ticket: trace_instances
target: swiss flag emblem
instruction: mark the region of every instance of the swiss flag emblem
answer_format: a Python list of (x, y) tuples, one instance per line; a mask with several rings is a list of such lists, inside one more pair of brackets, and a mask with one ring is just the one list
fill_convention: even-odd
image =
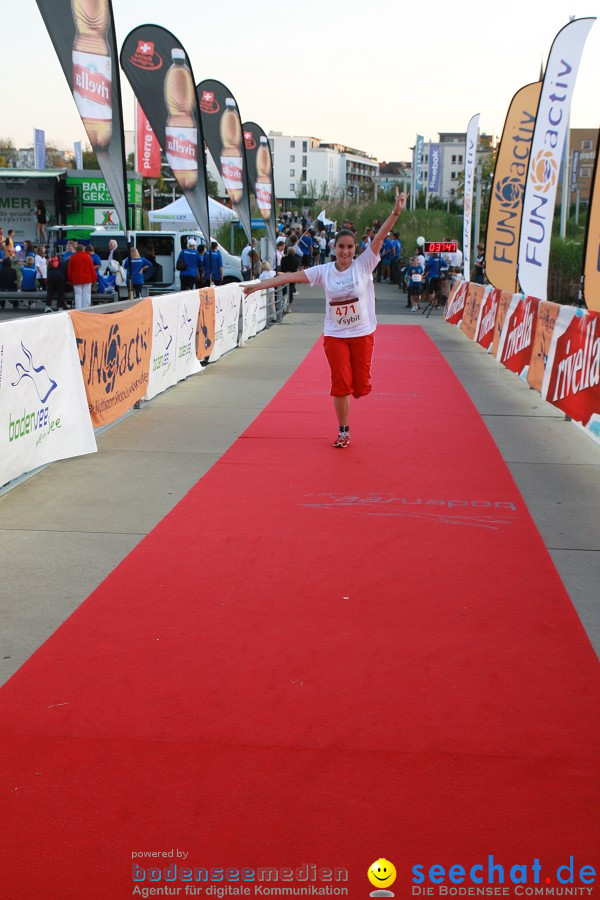
[(214, 98), (214, 92), (204, 91), (203, 90), (202, 101), (210, 104), (213, 102)]
[(138, 41), (137, 50), (136, 52), (143, 55), (147, 55), (151, 56), (154, 52), (154, 43), (147, 41)]

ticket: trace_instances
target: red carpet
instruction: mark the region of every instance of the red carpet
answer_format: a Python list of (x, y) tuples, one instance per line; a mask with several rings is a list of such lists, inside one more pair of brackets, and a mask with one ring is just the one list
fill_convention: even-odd
[[(1, 898), (119, 898), (133, 895), (132, 852), (184, 851), (187, 859), (138, 857), (140, 867), (180, 865), (210, 869), (313, 866), (348, 869), (349, 881), (278, 881), (277, 886), (344, 888), (351, 899), (369, 897), (368, 866), (382, 856), (397, 867), (396, 898), (412, 896), (412, 867), (483, 865), (485, 886), (489, 854), (504, 867), (505, 885), (514, 896), (509, 869), (528, 865), (527, 885), (534, 885), (533, 862), (540, 859), (540, 885), (557, 887), (556, 869), (574, 857), (574, 886), (581, 886), (580, 866), (598, 866), (598, 663), (507, 468), (473, 406), (434, 345), (419, 328), (387, 326), (377, 332), (373, 395), (352, 406), (352, 445), (345, 451), (331, 449), (335, 428), (327, 392), (327, 370), (320, 343), (241, 439), (0, 692), (4, 832)], [(264, 883), (215, 881), (265, 896)], [(166, 882), (185, 897), (186, 884), (207, 893), (210, 882)], [(140, 887), (166, 887), (147, 879)]]

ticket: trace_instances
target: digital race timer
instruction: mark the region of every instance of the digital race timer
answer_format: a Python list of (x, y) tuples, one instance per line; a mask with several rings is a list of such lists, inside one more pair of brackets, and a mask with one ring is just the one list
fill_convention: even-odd
[(457, 241), (425, 241), (423, 248), (424, 252), (429, 253), (455, 253), (457, 250)]

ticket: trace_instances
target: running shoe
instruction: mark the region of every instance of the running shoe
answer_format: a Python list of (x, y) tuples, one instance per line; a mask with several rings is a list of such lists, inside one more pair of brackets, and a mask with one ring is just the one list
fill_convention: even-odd
[(348, 448), (350, 441), (350, 434), (347, 432), (340, 432), (337, 437), (333, 445), (336, 448)]

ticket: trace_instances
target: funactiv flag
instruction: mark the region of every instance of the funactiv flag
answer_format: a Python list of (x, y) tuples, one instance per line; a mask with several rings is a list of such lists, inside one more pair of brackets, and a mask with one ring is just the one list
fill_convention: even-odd
[(207, 242), (210, 240), (206, 167), (202, 129), (197, 106), (194, 78), (189, 58), (180, 40), (168, 30), (153, 24), (145, 24), (134, 29), (127, 35), (121, 49), (121, 65), (164, 153), (175, 177)]
[(471, 119), (468, 126), (466, 137), (465, 160), (464, 191), (463, 238), (463, 276), (465, 280), (469, 280), (470, 276), (471, 238), (473, 201), (474, 184), (477, 148), (479, 132), (479, 114), (475, 114)]
[(519, 236), (523, 206), (523, 196), (530, 152), (542, 83), (534, 82), (523, 87), (515, 94), (509, 106), (497, 155), (492, 183), (486, 233), (486, 272), (488, 280), (495, 287), (512, 293), (518, 289), (517, 272)]
[(600, 141), (598, 141), (593, 173), (584, 245), (583, 270), (583, 296), (588, 309), (593, 311), (600, 312), (600, 176), (598, 170), (598, 162), (600, 154)]
[[(546, 301), (551, 237), (558, 179), (569, 122), (570, 105), (584, 44), (595, 18), (582, 18), (571, 21), (559, 31), (552, 45), (545, 71), (530, 154), (523, 204), (523, 211), (519, 244), (518, 273), (519, 282), (524, 293)], [(568, 188), (566, 184), (563, 191), (566, 196)]]

